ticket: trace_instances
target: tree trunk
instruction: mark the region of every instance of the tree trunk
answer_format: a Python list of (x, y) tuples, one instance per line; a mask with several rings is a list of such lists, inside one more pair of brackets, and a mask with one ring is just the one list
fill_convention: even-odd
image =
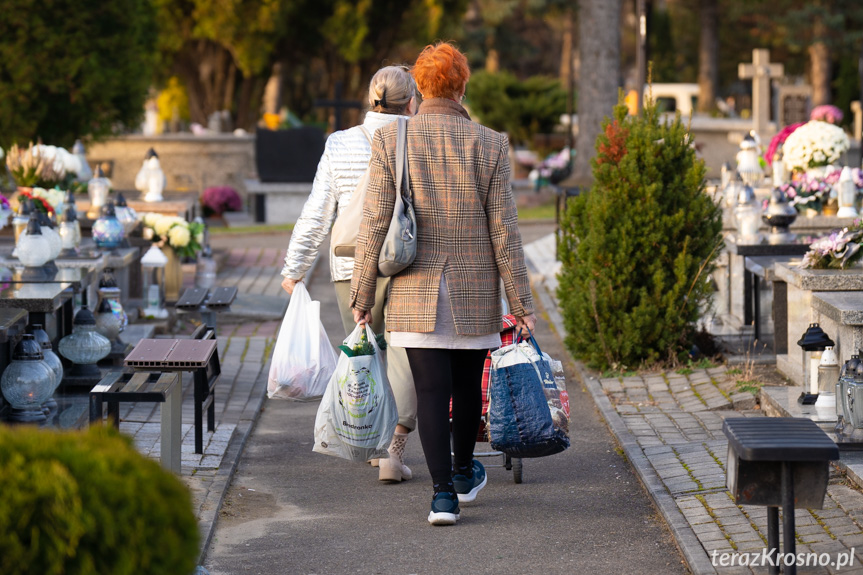
[(595, 154), (595, 143), (604, 118), (611, 115), (618, 98), (620, 67), (620, 0), (579, 0), (579, 34), (580, 70), (578, 85), (578, 132), (576, 161), (572, 182), (577, 185), (588, 185), (592, 180), (590, 161)]
[(825, 43), (820, 41), (817, 41), (809, 46), (808, 50), (810, 58), (811, 74), (811, 81), (813, 89), (813, 107), (831, 103), (830, 79), (831, 73), (831, 66), (829, 49)]
[(718, 0), (700, 0), (700, 24), (701, 32), (699, 50), (699, 66), (698, 79), (699, 87), (698, 112), (710, 113), (715, 107), (719, 77), (718, 59), (719, 43), (718, 33), (719, 29), (719, 19)]

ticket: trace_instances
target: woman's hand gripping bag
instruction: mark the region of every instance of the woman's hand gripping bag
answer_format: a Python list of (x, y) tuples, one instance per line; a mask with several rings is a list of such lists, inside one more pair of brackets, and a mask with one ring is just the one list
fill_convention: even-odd
[(295, 287), (274, 347), (267, 388), (268, 397), (275, 398), (301, 400), (321, 397), (336, 367), (336, 357), (332, 346), (320, 319), (320, 302), (312, 301), (304, 285), (301, 281)]
[(336, 369), (328, 384), (317, 413), (314, 429), (315, 438), (313, 451), (363, 463), (374, 458), (389, 458), (387, 450), (398, 422), (398, 414), (393, 394), (386, 376), (386, 366), (373, 332), (369, 326), (358, 325), (342, 345)]
[(549, 356), (541, 352), (535, 339), (531, 336), (530, 343), (523, 341), (499, 349), (491, 353), (491, 378), (489, 416), (489, 434), (491, 447), (514, 457), (522, 458), (541, 457), (556, 454), (568, 448), (570, 444), (566, 427), (555, 425), (545, 389), (558, 390)]

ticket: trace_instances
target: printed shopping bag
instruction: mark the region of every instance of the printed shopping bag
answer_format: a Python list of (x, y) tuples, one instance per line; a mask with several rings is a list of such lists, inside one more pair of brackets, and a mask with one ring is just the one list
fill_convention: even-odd
[(320, 302), (312, 301), (304, 285), (301, 281), (295, 287), (275, 344), (268, 380), (268, 397), (300, 400), (320, 397), (325, 392), (326, 386), (336, 368), (336, 357), (332, 346), (320, 320)]
[(521, 341), (492, 352), (491, 380), (489, 414), (489, 435), (491, 447), (513, 457), (526, 458), (552, 455), (568, 448), (570, 443), (565, 429), (555, 425), (545, 390), (548, 389), (553, 398), (557, 389), (549, 355), (542, 353), (535, 339), (531, 336), (529, 342)]
[(387, 450), (398, 422), (398, 414), (393, 394), (386, 376), (386, 366), (372, 328), (368, 326), (358, 325), (345, 341), (335, 371), (328, 384), (317, 413), (314, 428), (314, 444), (313, 451), (363, 463), (374, 458), (388, 458)]

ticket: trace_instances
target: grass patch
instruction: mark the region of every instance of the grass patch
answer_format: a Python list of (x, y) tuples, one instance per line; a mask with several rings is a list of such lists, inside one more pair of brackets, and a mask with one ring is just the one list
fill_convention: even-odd
[(743, 392), (748, 392), (753, 394), (757, 394), (760, 390), (763, 384), (757, 380), (747, 380), (741, 379), (737, 381), (735, 386), (738, 391)]
[(732, 369), (728, 369), (726, 373), (729, 375), (739, 375), (743, 373), (741, 369), (739, 368), (730, 368)]
[(215, 227), (209, 228), (210, 235), (254, 234), (267, 234), (277, 232), (281, 232), (292, 231), (294, 224), (288, 224), (267, 225), (255, 226), (227, 227)]
[(676, 373), (683, 375), (691, 375), (695, 369), (710, 369), (716, 367), (716, 364), (707, 358), (703, 358), (694, 362), (691, 359), (687, 360), (686, 365), (676, 370)]
[(612, 369), (604, 371), (601, 375), (602, 378), (610, 378), (631, 377), (639, 375), (637, 371), (618, 371)]
[(553, 199), (550, 203), (543, 204), (535, 206), (518, 208), (518, 220), (555, 220), (555, 203)]

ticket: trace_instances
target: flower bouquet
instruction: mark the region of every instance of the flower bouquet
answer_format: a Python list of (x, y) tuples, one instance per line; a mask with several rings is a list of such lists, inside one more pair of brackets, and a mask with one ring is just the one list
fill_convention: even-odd
[(196, 222), (190, 223), (183, 218), (155, 213), (147, 213), (142, 216), (145, 233), (149, 230), (149, 235), (163, 246), (170, 246), (179, 257), (187, 257), (194, 258), (202, 248), (204, 225)]
[(860, 249), (863, 238), (863, 226), (856, 219), (853, 225), (831, 233), (831, 234), (812, 243), (809, 250), (804, 256), (801, 264), (802, 268), (826, 269), (845, 269), (858, 260), (863, 254)]
[[(19, 191), (16, 199), (19, 204), (25, 198), (31, 200), (35, 208), (47, 215), (56, 214), (58, 209), (63, 200), (63, 194), (58, 190), (46, 190), (42, 188), (24, 188)], [(59, 194), (60, 200), (58, 204), (56, 197), (52, 192)]]
[(808, 122), (791, 133), (787, 138), (783, 146), (783, 159), (787, 168), (793, 171), (805, 171), (811, 168), (829, 165), (838, 161), (843, 153), (850, 148), (850, 140), (842, 128), (826, 122), (816, 120)]
[[(791, 205), (800, 212), (811, 209), (821, 212), (830, 197), (834, 197), (841, 173), (840, 169), (828, 172), (824, 177), (816, 177), (805, 173), (798, 176), (794, 181), (784, 184), (779, 187), (787, 196)], [(863, 190), (863, 171), (859, 168), (854, 168), (851, 172), (852, 180), (857, 188), (858, 196)]]
[(26, 150), (20, 149), (15, 144), (10, 148), (6, 157), (6, 164), (19, 187), (34, 187), (51, 188), (58, 186), (67, 189), (83, 169), (80, 159), (63, 148), (39, 144), (35, 145), (31, 143)]
[(4, 195), (0, 194), (0, 231), (4, 228), (8, 222), (9, 218), (13, 212), (11, 208), (10, 204), (8, 200)]
[(838, 107), (831, 105), (819, 105), (812, 109), (810, 116), (810, 120), (814, 120), (826, 122), (837, 125), (843, 120), (844, 114)]

